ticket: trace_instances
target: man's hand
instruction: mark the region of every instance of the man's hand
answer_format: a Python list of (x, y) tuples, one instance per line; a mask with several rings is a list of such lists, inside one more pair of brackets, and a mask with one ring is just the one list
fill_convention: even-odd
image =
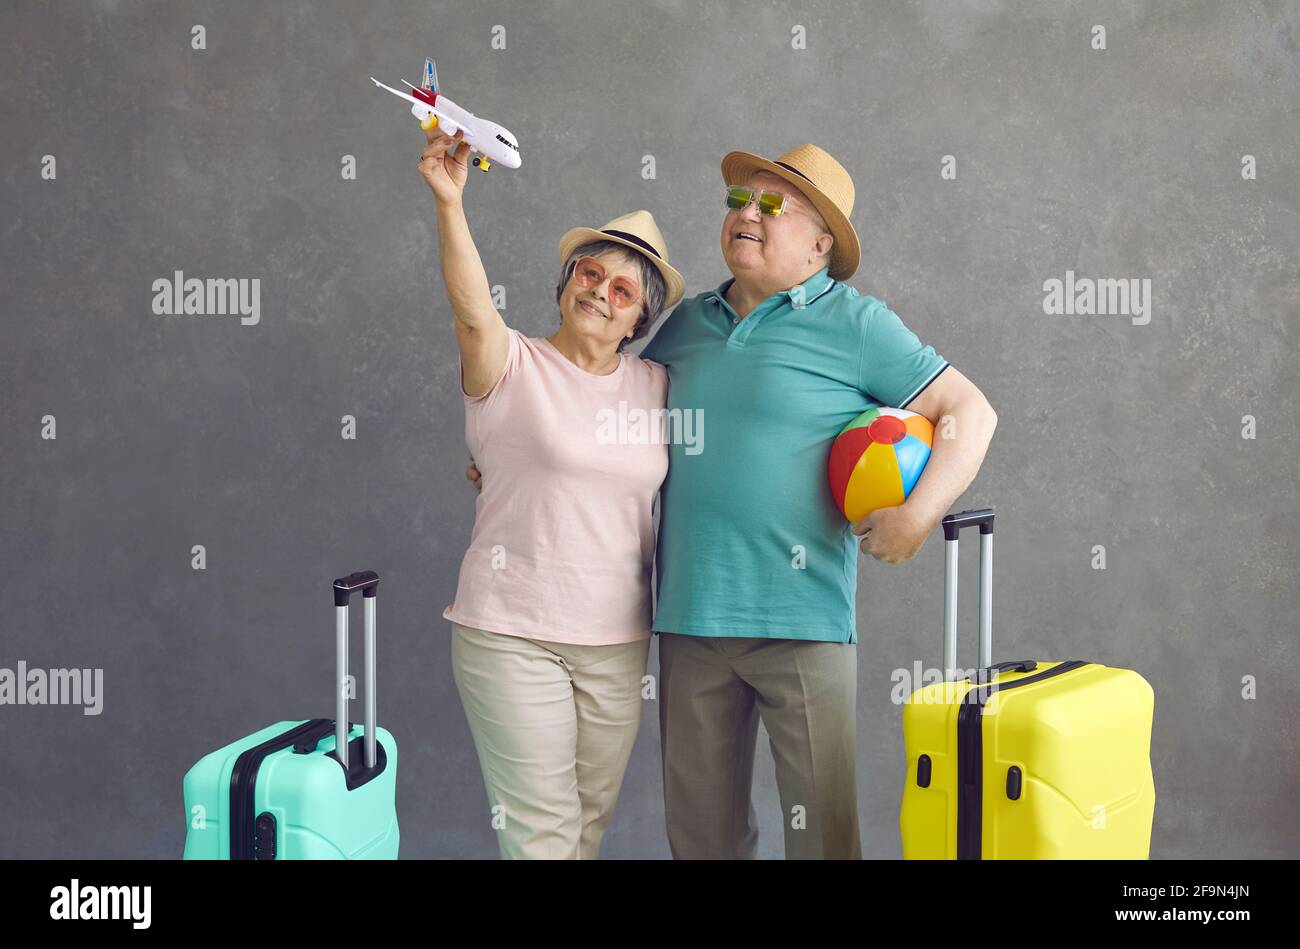
[(482, 488), (481, 473), (475, 464), (472, 454), (469, 455), (471, 463), (466, 470), (466, 477), (474, 484), (477, 491), (481, 494)]
[(879, 509), (869, 514), (853, 527), (853, 534), (865, 535), (860, 545), (860, 550), (885, 563), (902, 563), (912, 560), (939, 521), (922, 514), (906, 502), (901, 506)]

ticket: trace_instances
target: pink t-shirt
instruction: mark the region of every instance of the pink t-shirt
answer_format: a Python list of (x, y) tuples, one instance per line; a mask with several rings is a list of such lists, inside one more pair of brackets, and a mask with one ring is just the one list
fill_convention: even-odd
[(668, 450), (654, 421), (637, 425), (639, 412), (658, 419), (666, 404), (667, 374), (661, 365), (624, 352), (614, 372), (599, 376), (579, 368), (544, 338), (529, 338), (509, 328), (509, 351), (502, 376), (488, 393), (476, 398), (465, 395), (467, 443), (483, 478), (470, 545), (461, 566), (455, 600), (442, 614), (456, 623), (500, 633), (571, 644), (618, 644), (648, 638), (651, 625), (651, 580), (655, 540), (652, 515), (654, 501), (668, 470)]

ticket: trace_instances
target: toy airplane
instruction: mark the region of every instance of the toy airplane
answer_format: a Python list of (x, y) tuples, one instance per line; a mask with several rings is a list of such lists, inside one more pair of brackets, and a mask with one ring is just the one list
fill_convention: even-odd
[(402, 80), (411, 90), (411, 94), (392, 88), (371, 77), (375, 85), (413, 103), (410, 111), (421, 121), (421, 127), (426, 130), (437, 127), (447, 136), (454, 136), (458, 130), (464, 129), (463, 140), (470, 145), (471, 153), (480, 152), (472, 158), (472, 165), (487, 173), (494, 159), (509, 168), (519, 168), (521, 163), (519, 147), (515, 138), (510, 132), (498, 124), (482, 119), (463, 109), (437, 91), (436, 68), (432, 59), (426, 58), (422, 84), (418, 88)]

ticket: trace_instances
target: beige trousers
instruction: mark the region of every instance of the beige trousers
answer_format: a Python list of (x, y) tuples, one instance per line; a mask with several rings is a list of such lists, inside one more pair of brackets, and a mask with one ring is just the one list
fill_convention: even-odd
[(640, 722), (642, 677), (645, 673), (650, 639), (614, 645), (578, 645), (549, 642), (466, 627), (452, 622), (452, 668), (481, 765), (492, 819), (502, 858), (595, 859), (621, 785)]

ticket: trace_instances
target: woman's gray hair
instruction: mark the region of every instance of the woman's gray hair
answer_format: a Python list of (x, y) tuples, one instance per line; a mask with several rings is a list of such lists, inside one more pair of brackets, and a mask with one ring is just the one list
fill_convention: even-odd
[(619, 252), (636, 263), (640, 271), (640, 283), (643, 290), (642, 311), (631, 338), (624, 337), (619, 343), (619, 351), (627, 344), (645, 336), (662, 311), (667, 289), (663, 276), (646, 255), (624, 244), (614, 241), (602, 240), (581, 245), (571, 252), (563, 268), (556, 290), (556, 300), (557, 306), (562, 298), (564, 288), (572, 274), (577, 261), (586, 256), (597, 257), (609, 252)]

